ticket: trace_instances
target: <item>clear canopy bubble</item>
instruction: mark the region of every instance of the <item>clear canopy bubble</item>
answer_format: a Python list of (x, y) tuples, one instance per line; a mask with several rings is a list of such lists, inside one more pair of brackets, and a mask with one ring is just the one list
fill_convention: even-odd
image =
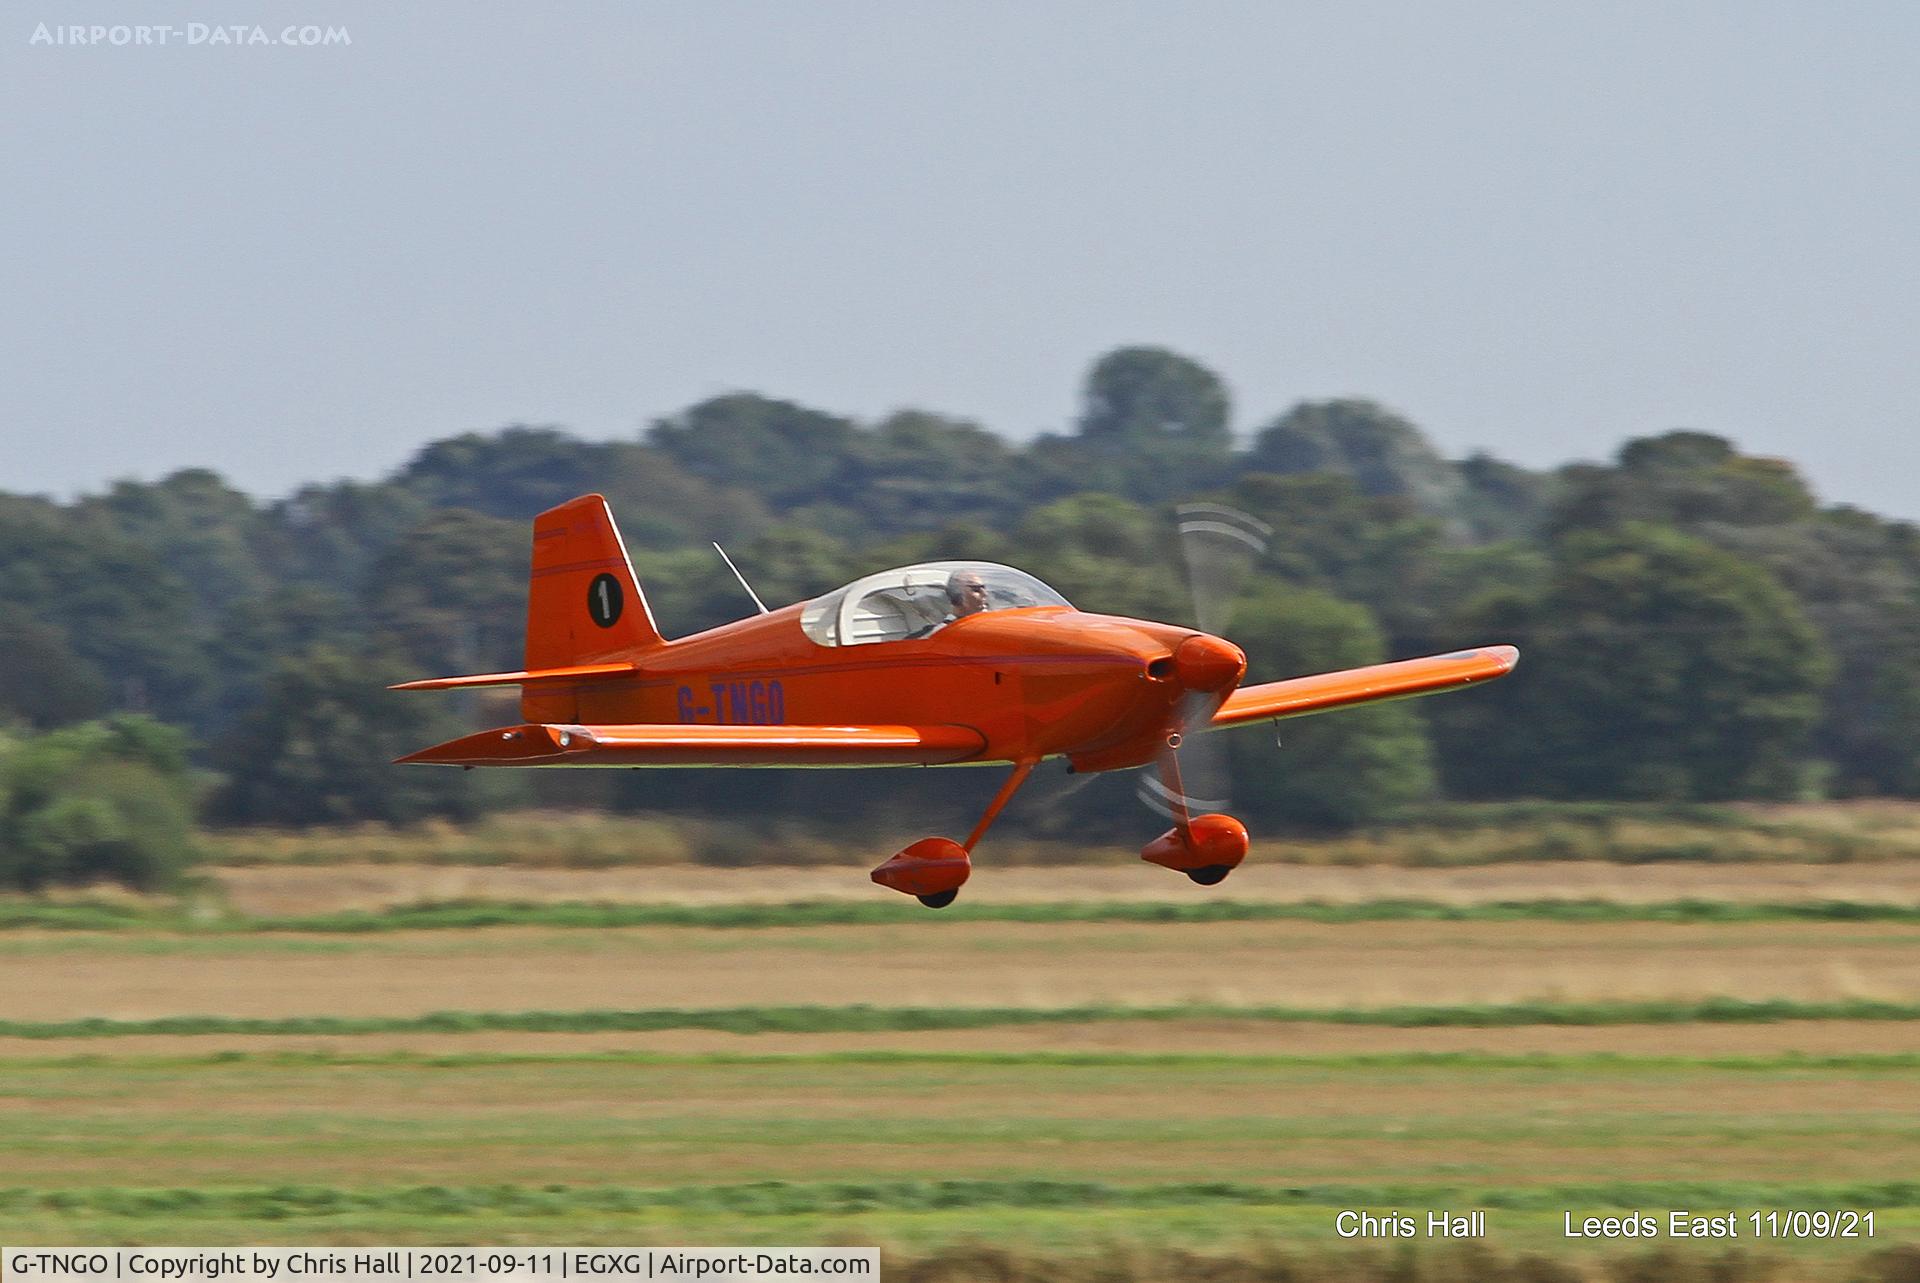
[(868, 644), (930, 636), (965, 612), (949, 594), (950, 585), (959, 590), (976, 579), (985, 589), (985, 611), (1045, 606), (1072, 608), (1063, 596), (1038, 579), (1022, 571), (999, 564), (973, 561), (943, 561), (918, 564), (869, 575), (807, 604), (800, 619), (804, 632), (816, 643), (827, 646)]

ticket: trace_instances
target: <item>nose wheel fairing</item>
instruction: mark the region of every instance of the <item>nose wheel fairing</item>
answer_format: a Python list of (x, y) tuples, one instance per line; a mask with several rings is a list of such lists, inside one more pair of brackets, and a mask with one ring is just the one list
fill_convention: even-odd
[(1184, 873), (1198, 885), (1216, 885), (1246, 858), (1251, 843), (1245, 824), (1230, 815), (1212, 813), (1191, 816), (1177, 756), (1177, 744), (1171, 744), (1159, 759), (1160, 792), (1175, 826), (1142, 849), (1141, 859)]
[(1183, 828), (1178, 824), (1142, 849), (1141, 859), (1186, 874), (1200, 885), (1215, 885), (1245, 859), (1250, 847), (1249, 832), (1237, 818), (1221, 814), (1206, 814), (1191, 818)]

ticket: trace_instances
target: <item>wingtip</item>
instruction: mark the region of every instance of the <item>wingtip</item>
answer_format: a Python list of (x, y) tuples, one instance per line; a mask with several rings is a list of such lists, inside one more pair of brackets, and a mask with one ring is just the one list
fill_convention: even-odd
[(1517, 665), (1521, 651), (1516, 646), (1503, 644), (1486, 648), (1487, 652), (1500, 663), (1504, 672), (1511, 672)]

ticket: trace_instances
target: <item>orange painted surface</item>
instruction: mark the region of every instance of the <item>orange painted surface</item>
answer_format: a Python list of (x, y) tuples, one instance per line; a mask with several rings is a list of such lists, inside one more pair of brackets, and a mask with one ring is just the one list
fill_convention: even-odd
[(410, 754), (398, 761), (471, 766), (683, 766), (706, 765), (759, 766), (828, 765), (846, 766), (943, 765), (975, 759), (985, 746), (983, 736), (969, 727), (847, 726), (569, 725), (533, 724), (484, 731)]
[(1193, 630), (1046, 607), (985, 613), (959, 619), (927, 638), (856, 646), (825, 647), (812, 642), (800, 629), (797, 605), (659, 646), (642, 656), (639, 671), (623, 678), (590, 680), (526, 692), (522, 712), (529, 722), (561, 720), (578, 725), (763, 726), (967, 726), (979, 733), (977, 760), (1005, 760), (1107, 750), (1147, 761), (1184, 688), (1175, 674), (1154, 675), (1148, 665), (1168, 659)]
[(504, 685), (543, 685), (576, 684), (584, 679), (597, 679), (616, 676), (631, 676), (639, 671), (639, 665), (632, 661), (618, 661), (609, 663), (574, 665), (548, 669), (470, 675), (420, 680), (394, 685), (391, 689), (404, 691), (456, 689)]
[(1218, 814), (1204, 814), (1193, 818), (1184, 826), (1178, 824), (1142, 849), (1141, 860), (1179, 871), (1217, 867), (1231, 869), (1243, 862), (1250, 848), (1250, 839), (1246, 827), (1234, 817)]
[(604, 496), (584, 495), (540, 514), (534, 522), (526, 637), (526, 668), (536, 670), (630, 658), (634, 651), (659, 644), (662, 639), (638, 584)]
[(1494, 646), (1270, 683), (1239, 689), (1229, 696), (1211, 721), (1214, 728), (1243, 722), (1294, 717), (1341, 707), (1426, 694), (1501, 677), (1511, 671), (1518, 661), (1518, 650), (1511, 646)]
[(1144, 765), (1166, 748), (1169, 734), (1434, 691), (1499, 676), (1512, 667), (1516, 651), (1499, 647), (1238, 689), (1246, 658), (1232, 643), (1181, 626), (1080, 612), (1062, 604), (989, 610), (948, 621), (928, 635), (862, 644), (817, 643), (800, 624), (805, 602), (670, 642), (660, 637), (603, 498), (589, 494), (542, 514), (534, 522), (526, 671), (407, 682), (406, 690), (519, 682), (525, 724), (467, 736), (401, 760), (464, 765), (857, 765), (1038, 760), (1063, 754), (1081, 771)]
[(870, 879), (877, 884), (911, 895), (932, 895), (957, 890), (970, 877), (971, 867), (970, 855), (965, 848), (949, 839), (934, 837), (920, 840), (892, 857), (870, 872)]

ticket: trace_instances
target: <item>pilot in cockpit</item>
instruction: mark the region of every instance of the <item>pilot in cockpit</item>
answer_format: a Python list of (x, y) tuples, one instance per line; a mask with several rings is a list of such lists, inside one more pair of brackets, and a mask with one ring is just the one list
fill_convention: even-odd
[(950, 608), (949, 621), (988, 610), (987, 588), (979, 572), (971, 569), (961, 569), (949, 576), (946, 587)]
[(922, 627), (909, 634), (910, 638), (918, 639), (928, 636), (958, 619), (989, 609), (987, 588), (979, 572), (972, 569), (961, 569), (953, 572), (948, 578), (945, 589), (949, 607), (946, 617)]

